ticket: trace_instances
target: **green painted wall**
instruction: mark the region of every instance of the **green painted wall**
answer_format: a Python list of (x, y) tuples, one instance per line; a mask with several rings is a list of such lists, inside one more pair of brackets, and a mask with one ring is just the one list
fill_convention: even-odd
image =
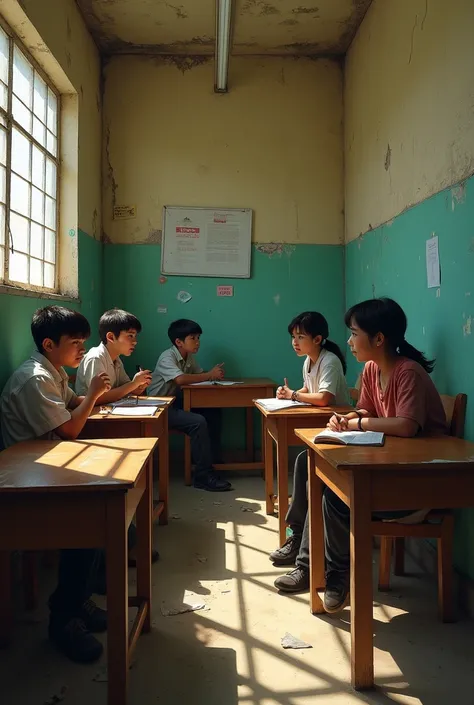
[[(49, 304), (51, 300), (16, 295), (0, 294), (0, 317), (3, 333), (2, 353), (0, 357), (0, 392), (11, 372), (28, 357), (33, 347), (30, 329), (31, 316), (36, 309)], [(65, 301), (64, 305), (73, 308), (79, 308), (90, 321), (93, 329), (91, 340), (95, 342), (97, 338), (95, 321), (97, 321), (101, 311), (102, 281), (101, 275), (102, 267), (102, 244), (79, 230), (79, 292), (81, 299), (81, 303)]]
[[(137, 363), (153, 369), (158, 356), (170, 343), (166, 335), (170, 321), (183, 317), (197, 320), (203, 329), (199, 360), (206, 369), (218, 362), (225, 362), (227, 376), (266, 376), (280, 382), (285, 374), (292, 386), (300, 386), (302, 361), (296, 357), (291, 347), (287, 327), (293, 316), (304, 310), (313, 309), (321, 311), (328, 319), (332, 338), (341, 344), (344, 340), (342, 317), (344, 303), (341, 283), (343, 279), (343, 246), (287, 245), (271, 256), (253, 247), (252, 275), (251, 279), (232, 279), (185, 277), (168, 277), (166, 283), (160, 283), (160, 245), (104, 245), (104, 309), (116, 306), (132, 311), (141, 320), (143, 328), (136, 353), (126, 365), (131, 373)], [(226, 420), (225, 445), (240, 446), (242, 441), (241, 415), (238, 411)], [(233, 285), (233, 298), (216, 297), (216, 285)], [(193, 298), (183, 305), (176, 299), (180, 289), (189, 292)], [(157, 313), (159, 305), (167, 308), (167, 314)]]
[[(411, 343), (437, 360), (433, 378), (440, 392), (454, 395), (460, 392), (469, 394), (465, 437), (474, 441), (474, 181), (473, 177), (460, 185), (443, 191), (401, 214), (388, 224), (380, 227), (351, 242), (346, 249), (346, 306), (371, 297), (387, 295), (397, 300), (407, 313), (409, 323), (407, 337)], [(457, 530), (455, 561), (459, 569), (474, 579), (474, 510), (460, 512)], [(441, 271), (441, 286), (439, 290), (427, 288), (425, 250), (425, 242), (433, 233), (438, 234)], [(348, 381), (353, 383), (360, 368), (352, 357), (349, 363)]]

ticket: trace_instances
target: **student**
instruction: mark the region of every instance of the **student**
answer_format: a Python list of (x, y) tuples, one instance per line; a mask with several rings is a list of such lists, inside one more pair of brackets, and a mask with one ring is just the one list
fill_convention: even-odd
[[(98, 399), (111, 388), (107, 374), (101, 373), (92, 379), (86, 395), (80, 398), (70, 389), (64, 366), (77, 368), (85, 352), (84, 343), (90, 334), (89, 323), (82, 314), (60, 306), (48, 306), (36, 311), (32, 318), (31, 331), (37, 349), (12, 375), (4, 388), (0, 401), (1, 430), (5, 446), (33, 439), (76, 439)], [(106, 631), (107, 626), (107, 613), (92, 603), (90, 587), (99, 555), (95, 549), (61, 550), (57, 588), (49, 600), (50, 613), (49, 636), (61, 651), (74, 661), (89, 662), (99, 658), (103, 649), (102, 645), (90, 632)]]
[(99, 346), (91, 348), (86, 354), (79, 367), (76, 380), (76, 393), (85, 395), (93, 377), (102, 371), (107, 374), (111, 383), (111, 389), (98, 400), (98, 404), (107, 404), (121, 399), (131, 394), (139, 396), (144, 393), (151, 380), (151, 371), (145, 370), (137, 372), (131, 381), (125, 370), (120, 358), (121, 354), (127, 357), (133, 353), (137, 344), (137, 336), (142, 328), (140, 321), (132, 314), (119, 309), (112, 309), (105, 312), (101, 317), (99, 323), (99, 334), (101, 342)]
[(211, 441), (207, 421), (204, 415), (214, 422), (212, 432), (216, 446), (220, 439), (220, 428), (217, 429), (220, 413), (208, 414), (213, 410), (207, 409), (201, 413), (184, 411), (182, 407), (183, 402), (180, 386), (202, 381), (220, 380), (224, 377), (223, 364), (218, 364), (205, 373), (194, 358), (200, 347), (201, 328), (196, 322), (186, 319), (179, 319), (170, 324), (168, 334), (172, 346), (161, 354), (157, 362), (148, 391), (151, 396), (175, 396), (176, 400), (169, 410), (169, 428), (181, 431), (190, 436), (193, 461), (195, 465), (194, 487), (213, 492), (232, 490), (231, 484), (217, 476), (213, 470)]
[[(335, 431), (351, 430), (384, 432), (388, 435), (407, 438), (419, 435), (439, 435), (447, 432), (445, 415), (441, 399), (429, 375), (434, 366), (434, 361), (427, 360), (424, 355), (405, 340), (407, 321), (405, 313), (396, 302), (388, 298), (366, 300), (346, 312), (345, 321), (351, 332), (348, 344), (357, 361), (366, 363), (363, 371), (361, 391), (356, 410), (344, 416), (335, 414), (327, 426)], [(350, 560), (350, 514), (347, 506), (326, 486), (323, 496), (323, 512), (325, 532), (326, 586), (323, 604), (326, 611), (332, 613), (340, 611), (348, 602)], [(377, 512), (373, 518), (395, 520), (405, 523), (420, 523), (430, 510), (423, 509), (418, 511)]]
[[(277, 397), (281, 399), (291, 399), (310, 403), (316, 406), (349, 405), (349, 395), (345, 377), (346, 365), (340, 348), (328, 338), (329, 333), (327, 321), (322, 314), (315, 312), (305, 312), (294, 318), (287, 328), (292, 338), (293, 349), (299, 357), (306, 356), (303, 366), (303, 387), (295, 391), (291, 390), (286, 383), (277, 389)], [(307, 486), (307, 454), (306, 450), (298, 455), (295, 463), (292, 500), (285, 520), (292, 529), (292, 534), (281, 548), (270, 554), (270, 558), (275, 565), (292, 565), (296, 563), (296, 568), (287, 574), (276, 579), (275, 586), (283, 592), (298, 592), (309, 588), (309, 532)]]

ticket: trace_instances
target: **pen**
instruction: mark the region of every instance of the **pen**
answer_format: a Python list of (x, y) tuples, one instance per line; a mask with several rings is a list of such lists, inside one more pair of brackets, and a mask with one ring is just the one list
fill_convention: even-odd
[[(136, 372), (141, 372), (142, 370), (141, 366), (139, 365), (137, 365), (136, 368)], [(138, 405), (139, 397), (137, 394), (136, 399), (136, 405)]]

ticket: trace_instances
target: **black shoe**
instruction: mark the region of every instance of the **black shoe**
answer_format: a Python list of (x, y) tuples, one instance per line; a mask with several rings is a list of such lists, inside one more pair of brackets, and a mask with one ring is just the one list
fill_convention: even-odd
[(89, 599), (83, 604), (80, 617), (89, 631), (95, 633), (105, 632), (107, 629), (107, 612), (96, 605), (93, 600)]
[[(160, 555), (158, 551), (154, 549), (152, 549), (151, 556), (151, 562), (152, 564), (156, 563), (160, 558)], [(136, 558), (134, 557), (129, 557), (128, 560), (128, 566), (131, 567), (136, 567), (137, 563), (136, 562)]]
[(103, 646), (91, 633), (87, 628), (83, 620), (79, 618), (73, 618), (68, 620), (52, 614), (50, 618), (49, 629), (49, 637), (59, 650), (73, 661), (80, 663), (90, 663), (97, 660), (101, 655), (103, 651)]
[(274, 584), (277, 589), (283, 592), (294, 593), (305, 591), (309, 589), (310, 581), (310, 577), (309, 570), (298, 565), (296, 568), (285, 575), (281, 576), (275, 580)]
[(269, 556), (270, 560), (277, 566), (284, 565), (294, 565), (299, 552), (302, 538), (301, 535), (293, 535), (289, 536), (282, 547), (272, 552)]
[(349, 590), (347, 584), (347, 579), (343, 578), (328, 577), (324, 594), (323, 605), (326, 612), (330, 614), (334, 614), (341, 611), (349, 603)]
[(231, 484), (227, 481), (223, 480), (218, 476), (212, 472), (210, 472), (204, 476), (199, 476), (194, 479), (194, 488), (199, 489), (205, 490), (211, 492), (222, 492), (229, 491), (233, 489)]

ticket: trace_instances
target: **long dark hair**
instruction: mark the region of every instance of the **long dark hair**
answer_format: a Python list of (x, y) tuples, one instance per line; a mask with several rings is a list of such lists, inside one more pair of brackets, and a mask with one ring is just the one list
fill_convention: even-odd
[(301, 332), (314, 338), (320, 335), (322, 338), (321, 348), (325, 349), (337, 356), (341, 362), (344, 374), (346, 373), (346, 363), (342, 351), (336, 343), (328, 339), (329, 331), (327, 320), (320, 312), (303, 312), (294, 318), (288, 326), (288, 331), (291, 336), (296, 329)]
[(379, 332), (383, 334), (392, 352), (400, 356), (406, 357), (420, 364), (428, 373), (432, 372), (436, 360), (427, 360), (423, 353), (410, 344), (404, 339), (407, 327), (407, 318), (401, 306), (390, 298), (379, 298), (364, 301), (350, 308), (345, 315), (345, 324), (349, 329), (353, 321), (371, 338), (375, 337)]

